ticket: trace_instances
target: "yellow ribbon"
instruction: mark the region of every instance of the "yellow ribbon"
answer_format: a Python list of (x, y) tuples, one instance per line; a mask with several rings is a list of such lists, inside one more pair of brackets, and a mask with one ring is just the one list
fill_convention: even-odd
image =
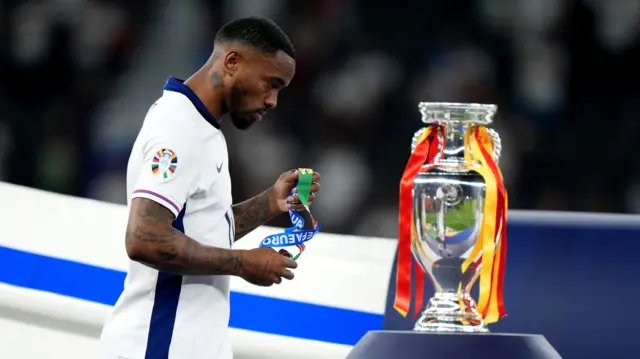
[[(472, 286), (478, 277), (480, 279), (479, 298), (477, 308), (480, 313), (485, 313), (484, 319), (488, 324), (497, 321), (497, 299), (495, 295), (496, 291), (498, 271), (493, 271), (496, 258), (496, 236), (499, 230), (496, 226), (496, 219), (498, 207), (498, 189), (497, 180), (490, 168), (483, 158), (478, 141), (475, 136), (478, 131), (481, 143), (489, 154), (493, 154), (493, 147), (492, 138), (487, 132), (485, 126), (472, 126), (467, 131), (464, 138), (465, 146), (465, 159), (469, 167), (480, 174), (485, 182), (485, 200), (483, 217), (478, 240), (470, 255), (462, 265), (462, 272), (465, 273), (478, 255), (482, 250), (482, 265), (480, 273), (472, 281)], [(502, 241), (497, 244), (501, 245)]]

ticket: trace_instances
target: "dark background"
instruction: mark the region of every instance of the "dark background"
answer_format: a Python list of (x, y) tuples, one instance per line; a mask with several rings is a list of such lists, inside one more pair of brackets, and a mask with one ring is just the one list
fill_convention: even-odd
[(495, 125), (505, 142), (501, 164), (510, 194), (510, 208), (632, 213), (640, 212), (639, 172), (636, 165), (640, 87), (638, 26), (640, 15), (639, 0), (528, 0), (384, 1), (331, 0), (303, 1), (269, 0), (188, 1), (121, 0), (25, 1), (2, 0), (0, 10), (0, 180), (74, 195), (125, 203), (124, 175), (128, 154), (147, 109), (160, 94), (166, 76), (188, 77), (208, 58), (217, 27), (235, 17), (260, 14), (272, 17), (289, 33), (298, 51), (298, 72), (290, 88), (281, 93), (279, 109), (245, 134), (225, 127), (230, 148), (235, 200), (252, 196), (273, 183), (280, 172), (293, 167), (311, 167), (324, 174), (322, 192), (313, 210), (328, 232), (395, 237), (398, 182), (407, 159), (412, 134), (421, 126), (417, 105), (419, 101), (480, 102), (500, 105)]

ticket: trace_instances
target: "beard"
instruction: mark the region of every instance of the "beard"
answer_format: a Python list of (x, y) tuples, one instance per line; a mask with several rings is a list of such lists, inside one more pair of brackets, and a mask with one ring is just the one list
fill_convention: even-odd
[(252, 115), (252, 112), (244, 111), (242, 109), (246, 92), (246, 91), (239, 86), (235, 85), (231, 89), (227, 100), (229, 116), (234, 127), (240, 130), (245, 130), (252, 126), (255, 121)]

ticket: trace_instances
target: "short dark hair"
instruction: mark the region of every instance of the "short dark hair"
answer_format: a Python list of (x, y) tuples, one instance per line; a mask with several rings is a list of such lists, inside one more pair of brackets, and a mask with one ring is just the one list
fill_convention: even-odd
[(295, 50), (290, 40), (284, 31), (273, 21), (267, 18), (261, 17), (248, 17), (234, 20), (221, 27), (216, 35), (214, 43), (235, 42), (239, 42), (256, 48), (266, 53), (273, 54), (280, 50), (284, 52), (295, 60)]

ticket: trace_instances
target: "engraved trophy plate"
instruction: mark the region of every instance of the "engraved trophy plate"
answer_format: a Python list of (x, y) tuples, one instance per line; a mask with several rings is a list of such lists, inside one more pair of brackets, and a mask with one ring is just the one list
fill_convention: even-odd
[[(414, 234), (411, 240), (411, 250), (414, 257), (432, 280), (435, 292), (414, 327), (416, 331), (451, 332), (489, 332), (482, 315), (476, 310), (476, 303), (470, 293), (482, 267), (478, 254), (466, 271), (462, 271), (464, 261), (468, 259), (477, 243), (482, 228), (486, 191), (485, 179), (474, 169), (478, 164), (465, 161), (465, 151), (471, 151), (465, 143), (465, 136), (471, 127), (490, 125), (497, 110), (497, 105), (454, 103), (420, 103), (419, 107), (424, 124), (440, 126), (431, 134), (439, 137), (441, 146), (432, 163), (425, 163), (413, 181), (413, 216)], [(486, 129), (492, 140), (494, 162), (498, 163), (501, 148), (499, 135), (494, 131)], [(412, 142), (412, 152), (426, 129), (422, 128), (416, 133)]]

